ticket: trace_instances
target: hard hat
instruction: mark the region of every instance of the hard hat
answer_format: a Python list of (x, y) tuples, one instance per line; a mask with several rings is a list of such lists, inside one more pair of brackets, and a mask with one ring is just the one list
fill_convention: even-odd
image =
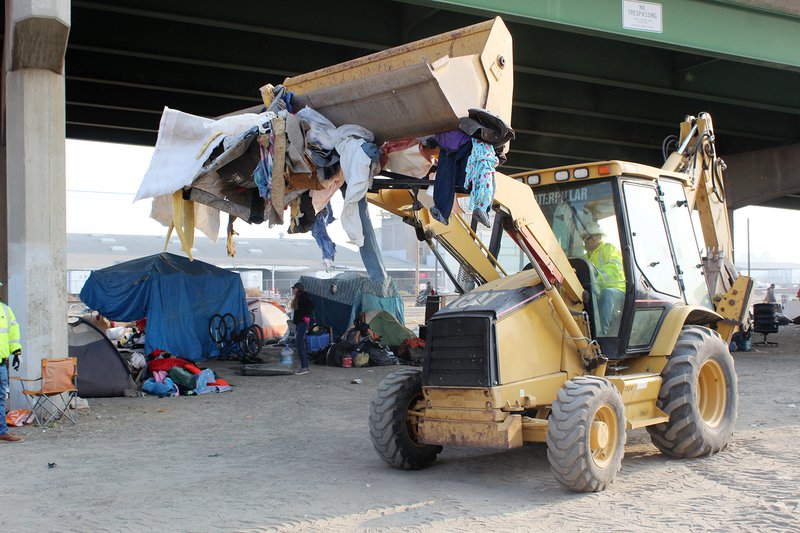
[(585, 224), (581, 232), (581, 236), (584, 238), (593, 235), (599, 235), (604, 236), (605, 234), (598, 224), (592, 221)]

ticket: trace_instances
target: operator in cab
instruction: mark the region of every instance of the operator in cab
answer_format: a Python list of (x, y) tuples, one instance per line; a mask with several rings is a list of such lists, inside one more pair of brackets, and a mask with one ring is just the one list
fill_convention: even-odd
[(622, 254), (613, 244), (603, 241), (605, 234), (596, 222), (590, 222), (585, 225), (581, 236), (583, 240), (589, 262), (593, 265), (599, 293), (598, 310), (600, 317), (600, 331), (597, 336), (611, 336), (616, 335), (619, 324), (619, 317), (624, 306), (625, 278)]

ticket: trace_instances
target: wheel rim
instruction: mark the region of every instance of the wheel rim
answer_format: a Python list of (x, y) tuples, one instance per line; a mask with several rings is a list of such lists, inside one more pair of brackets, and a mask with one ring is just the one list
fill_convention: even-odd
[(424, 408), (424, 395), (420, 392), (411, 398), (407, 407), (405, 421), (408, 434), (413, 444), (418, 447), (423, 447), (425, 446), (419, 443), (419, 434), (418, 429), (419, 425), (419, 414)]
[(610, 464), (618, 445), (618, 420), (617, 415), (612, 406), (603, 403), (596, 413), (592, 421), (590, 433), (590, 445), (593, 461), (599, 467), (604, 468)]
[(708, 360), (701, 367), (698, 378), (697, 395), (698, 408), (702, 418), (708, 426), (713, 428), (719, 426), (724, 417), (727, 399), (727, 386), (721, 364), (715, 360)]

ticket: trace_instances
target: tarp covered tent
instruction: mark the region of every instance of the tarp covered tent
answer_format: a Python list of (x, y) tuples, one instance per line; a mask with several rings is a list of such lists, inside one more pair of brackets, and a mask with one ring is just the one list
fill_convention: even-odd
[(116, 348), (103, 332), (82, 317), (69, 317), (68, 322), (68, 352), (70, 357), (76, 357), (78, 376), (77, 384), (79, 396), (88, 398), (124, 396), (124, 390), (133, 390), (137, 388), (129, 372), (127, 365)]
[(219, 349), (212, 341), (209, 331), (209, 321), (212, 315), (229, 313), (234, 316), (239, 330), (251, 324), (252, 320), (247, 308), (245, 294), (240, 275), (197, 260), (191, 261), (187, 258), (168, 253), (162, 253), (123, 263), (95, 271), (88, 278), (81, 292), (81, 299), (86, 305), (112, 320), (125, 322), (147, 317), (145, 348), (148, 354), (158, 348), (192, 361), (219, 356)]
[(364, 273), (340, 273), (331, 277), (300, 276), (300, 280), (314, 301), (316, 322), (333, 328), (334, 336), (339, 337), (352, 325), (355, 318), (360, 312), (377, 311), (386, 311), (395, 317), (400, 323), (404, 323), (404, 309), (402, 299), (393, 280), (389, 277), (382, 283), (374, 282)]

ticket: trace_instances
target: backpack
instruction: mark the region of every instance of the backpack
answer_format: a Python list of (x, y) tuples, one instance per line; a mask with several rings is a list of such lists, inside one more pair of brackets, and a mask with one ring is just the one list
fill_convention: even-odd
[(315, 364), (324, 365), (328, 364), (327, 360), (329, 351), (333, 346), (327, 346), (316, 351), (309, 353), (308, 356), (310, 361)]
[(369, 339), (366, 339), (359, 344), (357, 351), (368, 354), (371, 365), (379, 366), (398, 365), (398, 361), (396, 357), (388, 348)]

